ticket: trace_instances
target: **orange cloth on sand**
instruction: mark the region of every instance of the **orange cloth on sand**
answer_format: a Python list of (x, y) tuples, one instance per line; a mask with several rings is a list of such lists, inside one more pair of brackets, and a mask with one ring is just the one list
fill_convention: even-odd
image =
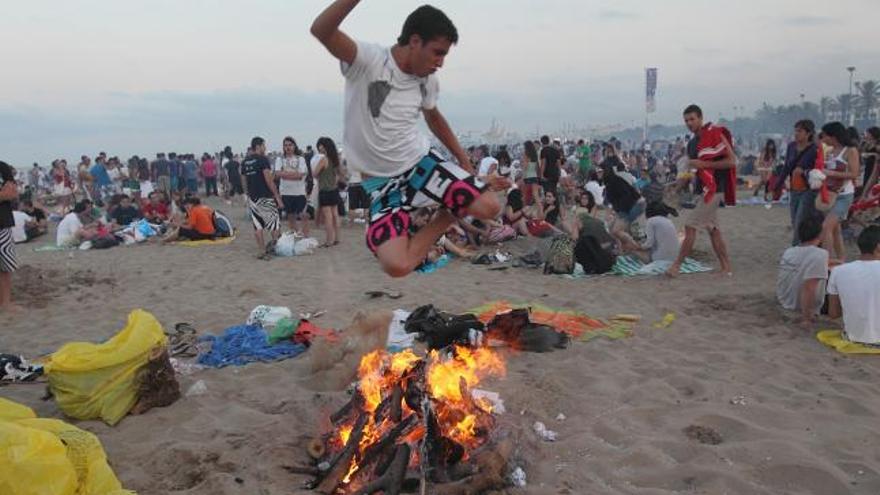
[(606, 324), (581, 313), (574, 311), (557, 310), (538, 304), (512, 304), (506, 301), (494, 301), (474, 309), (469, 312), (475, 314), (480, 321), (487, 325), (496, 315), (520, 308), (531, 308), (530, 321), (540, 324), (547, 325), (576, 338), (587, 332), (607, 328)]

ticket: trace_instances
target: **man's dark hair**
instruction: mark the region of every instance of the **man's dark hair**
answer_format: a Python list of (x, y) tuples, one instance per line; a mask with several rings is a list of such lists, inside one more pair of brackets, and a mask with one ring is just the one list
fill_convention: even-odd
[(545, 146), (549, 145), (550, 141), (550, 140), (549, 136), (545, 135), (542, 135), (540, 139), (540, 143)]
[(190, 196), (192, 197), (187, 197), (183, 202), (184, 205), (190, 205), (195, 206), (200, 204), (200, 200), (198, 197)]
[(88, 208), (88, 204), (85, 200), (83, 201), (78, 202), (74, 205), (73, 212), (79, 214), (85, 212)]
[(863, 230), (859, 236), (857, 241), (861, 254), (869, 255), (874, 253), (877, 249), (878, 245), (880, 245), (880, 225), (870, 225)]
[(174, 152), (172, 152), (168, 154), (169, 159), (174, 160), (177, 158), (177, 154)]
[(687, 106), (683, 112), (683, 115), (694, 114), (696, 114), (699, 118), (703, 118), (703, 113), (701, 108), (695, 104), (690, 104), (692, 105)]
[(401, 34), (397, 40), (399, 46), (407, 46), (413, 34), (419, 36), (424, 44), (429, 42), (438, 38), (446, 38), (453, 44), (457, 43), (459, 38), (457, 30), (452, 22), (441, 10), (429, 5), (423, 5), (411, 13), (407, 18), (404, 23)]
[(265, 140), (261, 137), (257, 136), (253, 138), (252, 138), (250, 147), (251, 146), (252, 150), (256, 150), (257, 147), (264, 144)]
[(813, 142), (815, 138), (815, 124), (812, 120), (808, 119), (803, 119), (796, 122), (794, 127), (797, 129), (800, 129), (806, 132), (810, 135), (809, 140), (811, 142)]
[(824, 215), (820, 212), (814, 211), (803, 218), (798, 225), (798, 237), (802, 243), (813, 241), (820, 237), (823, 229)]

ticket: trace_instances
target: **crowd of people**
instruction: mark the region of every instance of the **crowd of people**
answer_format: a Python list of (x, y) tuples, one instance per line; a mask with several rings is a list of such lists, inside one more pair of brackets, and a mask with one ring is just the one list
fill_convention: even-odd
[[(294, 236), (310, 236), (313, 222), (324, 230), (324, 249), (342, 243), (342, 216), (363, 225), (367, 244), (385, 273), (398, 278), (449, 253), (462, 258), (476, 257), (484, 248), (520, 237), (552, 239), (544, 272), (571, 273), (572, 265), (550, 266), (555, 252), (570, 252), (587, 275), (607, 272), (616, 257), (628, 255), (642, 260), (650, 272), (677, 276), (702, 230), (708, 235), (722, 275), (732, 276), (733, 267), (722, 231), (719, 210), (736, 205), (737, 188), (747, 188), (760, 202), (788, 201), (793, 247), (782, 253), (777, 291), (780, 304), (811, 323), (819, 313), (842, 317), (849, 337), (880, 344), (876, 307), (880, 307), (880, 278), (873, 276), (880, 266), (877, 219), (880, 214), (877, 158), (880, 129), (872, 127), (862, 135), (838, 122), (826, 123), (819, 133), (811, 120), (796, 122), (790, 142), (769, 141), (752, 157), (726, 127), (705, 121), (701, 107), (690, 105), (682, 113), (689, 134), (664, 143), (623, 143), (617, 139), (565, 141), (547, 136), (504, 145), (463, 147), (437, 106), (439, 86), (435, 74), (459, 35), (453, 23), (438, 9), (423, 5), (408, 17), (396, 45), (389, 48), (353, 40), (338, 27), (358, 2), (337, 0), (315, 19), (311, 32), (340, 63), (346, 85), (344, 146), (325, 136), (302, 151), (293, 137), (282, 138), (280, 152), (269, 152), (265, 139), (254, 136), (244, 154), (234, 154), (230, 146), (218, 153), (158, 153), (152, 161), (134, 155), (125, 163), (102, 152), (93, 158), (83, 156), (73, 172), (61, 158), (46, 172), (35, 164), (24, 181), (5, 163), (0, 171), (0, 307), (10, 307), (10, 274), (17, 267), (14, 245), (45, 234), (52, 219), (58, 220), (55, 245), (100, 247), (145, 235), (135, 224), (146, 222), (162, 242), (210, 240), (232, 231), (231, 221), (201, 200), (219, 195), (230, 204), (242, 198), (252, 220), (259, 259), (270, 259), (281, 235), (283, 218)], [(859, 229), (860, 260), (846, 264), (845, 231)], [(683, 214), (684, 233), (680, 236), (671, 218)], [(416, 126), (422, 118), (433, 135), (433, 141)], [(753, 185), (746, 182), (746, 173), (759, 177)]]

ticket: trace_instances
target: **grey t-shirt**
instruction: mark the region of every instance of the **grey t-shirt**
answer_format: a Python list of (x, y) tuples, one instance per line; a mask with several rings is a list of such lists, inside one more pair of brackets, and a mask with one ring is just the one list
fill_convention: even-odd
[(676, 229), (673, 223), (667, 217), (661, 216), (655, 216), (647, 219), (646, 224), (646, 238), (642, 247), (651, 251), (651, 261), (675, 261), (679, 254), (680, 247)]
[(776, 289), (778, 302), (787, 310), (800, 311), (800, 291), (804, 282), (811, 279), (820, 279), (814, 298), (813, 305), (815, 313), (818, 314), (824, 299), (826, 281), (828, 277), (828, 251), (814, 246), (797, 246), (789, 248), (783, 253), (780, 263)]

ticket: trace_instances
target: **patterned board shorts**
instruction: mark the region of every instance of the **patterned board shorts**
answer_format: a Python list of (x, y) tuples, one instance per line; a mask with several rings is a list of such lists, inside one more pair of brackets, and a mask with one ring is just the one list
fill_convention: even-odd
[(468, 207), (486, 190), (487, 185), (454, 163), (448, 161), (432, 150), (414, 168), (395, 177), (387, 178), (372, 177), (364, 180), (362, 184), (371, 197), (370, 214), (370, 224), (367, 230), (366, 242), (371, 251), (375, 253), (379, 246), (392, 239), (408, 234), (411, 222), (410, 213), (419, 208), (441, 205), (458, 217), (464, 216)]
[(0, 228), (0, 272), (12, 273), (18, 268), (18, 260), (16, 255), (14, 243), (11, 229), (7, 228)]
[(281, 226), (279, 209), (275, 200), (271, 198), (260, 198), (256, 200), (248, 198), (248, 205), (255, 230), (264, 230), (275, 231), (279, 230)]

